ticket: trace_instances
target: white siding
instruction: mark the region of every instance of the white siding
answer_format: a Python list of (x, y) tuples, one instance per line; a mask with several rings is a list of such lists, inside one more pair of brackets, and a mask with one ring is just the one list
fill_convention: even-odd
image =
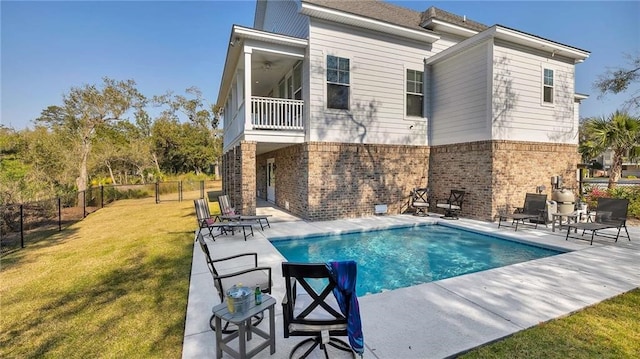
[(276, 1), (267, 1), (263, 28), (259, 30), (287, 35), (300, 38), (306, 38), (308, 34), (308, 17), (298, 13), (299, 5), (299, 1), (291, 0), (278, 0)]
[(432, 78), (431, 85), (432, 145), (440, 145), (485, 140), (489, 140), (491, 136), (490, 124), (487, 118), (489, 111), (487, 102), (489, 98), (488, 93), (489, 86), (488, 79), (490, 66), (489, 43), (486, 42), (475, 46), (433, 65), (431, 70)]
[[(427, 144), (427, 120), (422, 118), (405, 118), (405, 77), (406, 69), (424, 71), (423, 59), (445, 49), (454, 44), (448, 40), (439, 41), (434, 44), (420, 43), (373, 32), (311, 19), (309, 34), (309, 113), (308, 140), (313, 141), (389, 144), (404, 144), (423, 145)], [(342, 111), (326, 109), (326, 55), (332, 55), (350, 59), (350, 111)]]
[[(552, 56), (548, 53), (540, 52), (500, 41), (496, 41), (493, 52), (493, 98), (492, 105), (493, 139), (506, 140), (577, 144), (577, 110), (574, 112), (574, 65), (570, 60)], [(542, 98), (543, 72), (544, 67), (554, 70), (554, 105), (543, 104)]]

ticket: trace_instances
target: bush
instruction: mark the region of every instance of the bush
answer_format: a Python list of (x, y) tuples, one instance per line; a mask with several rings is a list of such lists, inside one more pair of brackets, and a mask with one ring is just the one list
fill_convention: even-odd
[(628, 199), (629, 201), (628, 217), (640, 218), (640, 186), (625, 187), (619, 186), (612, 189), (601, 189), (597, 187), (594, 187), (588, 190), (584, 200), (587, 202), (590, 209), (595, 209), (597, 206), (597, 198), (606, 197)]

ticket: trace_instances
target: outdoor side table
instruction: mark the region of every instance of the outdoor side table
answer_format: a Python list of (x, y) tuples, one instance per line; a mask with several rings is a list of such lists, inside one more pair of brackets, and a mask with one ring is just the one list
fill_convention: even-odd
[(567, 218), (567, 225), (571, 224), (572, 220), (573, 220), (574, 224), (578, 222), (579, 216), (580, 214), (574, 211), (575, 212), (567, 213), (551, 213), (552, 217), (552, 232), (555, 232), (556, 225), (556, 221), (560, 222), (559, 223), (559, 230), (561, 230), (563, 225), (563, 218)]
[[(215, 317), (215, 328), (222, 328), (222, 319), (238, 326), (239, 330), (222, 338), (222, 330), (215, 330), (216, 340), (216, 355), (217, 359), (222, 358), (223, 351), (229, 354), (234, 358), (238, 359), (251, 358), (267, 347), (270, 346), (270, 354), (275, 354), (275, 322), (274, 307), (277, 301), (272, 297), (263, 293), (263, 300), (260, 305), (256, 305), (253, 299), (250, 307), (245, 313), (230, 313), (225, 302), (218, 305), (214, 306), (212, 310)], [(251, 318), (256, 315), (265, 311), (269, 310), (269, 333), (251, 325)], [(253, 333), (265, 339), (266, 340), (247, 353), (247, 341), (251, 339)], [(238, 351), (230, 347), (228, 343), (237, 338), (238, 340)]]

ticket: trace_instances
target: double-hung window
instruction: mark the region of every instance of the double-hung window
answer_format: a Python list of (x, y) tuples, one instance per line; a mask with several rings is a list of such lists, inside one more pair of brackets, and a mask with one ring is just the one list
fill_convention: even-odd
[(327, 108), (336, 109), (342, 109), (349, 110), (350, 67), (349, 59), (328, 55), (327, 58)]
[(543, 103), (548, 104), (554, 104), (554, 70), (550, 69), (544, 68), (543, 73)]
[(424, 87), (423, 80), (423, 72), (421, 71), (407, 69), (406, 74), (406, 115), (409, 116), (424, 117), (423, 108), (424, 93), (423, 91)]

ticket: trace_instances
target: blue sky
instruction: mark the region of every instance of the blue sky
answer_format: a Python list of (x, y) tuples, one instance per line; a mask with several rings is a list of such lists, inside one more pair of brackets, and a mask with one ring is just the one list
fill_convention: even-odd
[[(192, 85), (200, 88), (208, 101), (215, 103), (225, 58), (231, 26), (235, 24), (252, 27), (256, 1), (64, 1), (4, 1), (0, 3), (1, 29), (1, 111), (0, 124), (18, 129), (33, 127), (33, 121), (47, 105), (61, 105), (62, 95), (72, 87), (87, 84), (99, 84), (104, 76), (119, 80), (134, 79), (142, 93), (150, 97), (171, 90), (179, 94)], [(580, 108), (582, 117), (606, 115), (616, 110), (629, 95), (609, 96), (600, 100), (591, 84), (608, 68), (626, 65), (624, 54), (640, 54), (640, 2), (578, 1), (499, 1), (495, 2), (439, 1), (389, 1), (406, 7), (422, 11), (431, 5), (488, 25), (499, 24), (589, 51), (592, 55), (584, 63), (576, 66), (576, 91), (590, 95)]]

